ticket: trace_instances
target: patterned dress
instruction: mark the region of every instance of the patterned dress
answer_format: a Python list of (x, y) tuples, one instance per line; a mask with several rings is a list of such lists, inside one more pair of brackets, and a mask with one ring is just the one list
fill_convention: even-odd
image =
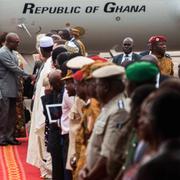
[[(19, 87), (18, 96), (16, 102), (16, 132), (15, 136), (18, 137), (26, 137), (25, 120), (24, 108), (23, 101), (24, 100), (23, 95), (23, 89), (24, 91), (23, 84), (23, 77), (20, 77), (19, 75), (18, 82)], [(23, 65), (25, 61), (23, 57), (18, 53), (17, 52), (17, 56), (19, 61), (19, 68), (20, 66), (23, 70)]]
[(92, 98), (82, 109), (83, 115), (83, 117), (80, 124), (81, 124), (80, 128), (76, 135), (76, 147), (77, 159), (78, 159), (77, 163), (77, 167), (74, 174), (74, 178), (75, 180), (79, 178), (78, 177), (79, 172), (83, 167), (86, 161), (86, 149), (88, 141), (89, 138), (92, 132), (96, 119), (100, 112), (100, 105), (98, 101), (96, 99)]

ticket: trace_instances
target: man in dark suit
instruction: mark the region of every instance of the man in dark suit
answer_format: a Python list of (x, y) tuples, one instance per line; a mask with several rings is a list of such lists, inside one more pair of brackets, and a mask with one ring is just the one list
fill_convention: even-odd
[(136, 61), (140, 59), (141, 57), (141, 56), (133, 52), (133, 50), (134, 42), (132, 38), (128, 37), (124, 39), (122, 45), (122, 49), (124, 53), (118, 55), (113, 58), (113, 63), (117, 64), (118, 65), (125, 66), (128, 62), (132, 61)]
[[(63, 169), (62, 153), (61, 136), (61, 131), (59, 127), (58, 126), (58, 122), (50, 122), (50, 120), (47, 112), (46, 105), (53, 104), (60, 104), (62, 103), (63, 93), (63, 85), (61, 79), (61, 71), (59, 70), (53, 70), (53, 71), (49, 73), (49, 81), (52, 91), (49, 93), (41, 97), (43, 108), (44, 114), (46, 118), (45, 121), (45, 133), (46, 139), (47, 151), (50, 152), (52, 160), (52, 179), (57, 180), (59, 179), (64, 180)], [(61, 118), (62, 110), (61, 108), (60, 110), (57, 114), (58, 117), (56, 118), (60, 119)]]
[(18, 94), (18, 76), (30, 76), (24, 72), (18, 65), (18, 60), (14, 50), (17, 50), (20, 40), (17, 34), (13, 33), (9, 33), (6, 37), (5, 46), (3, 46), (0, 50), (0, 115), (0, 146), (4, 146), (9, 144), (14, 145), (18, 145), (21, 143), (15, 139), (15, 135), (16, 115), (15, 117), (16, 111), (16, 98)]

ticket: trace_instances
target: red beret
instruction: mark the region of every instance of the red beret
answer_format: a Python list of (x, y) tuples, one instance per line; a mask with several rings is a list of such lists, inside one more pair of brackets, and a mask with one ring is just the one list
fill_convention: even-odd
[(95, 61), (107, 62), (108, 60), (99, 56), (90, 56), (92, 57), (88, 57), (94, 60)]
[(72, 75), (75, 80), (80, 81), (83, 79), (83, 72), (80, 70), (79, 70), (74, 74)]
[(151, 36), (148, 41), (149, 43), (162, 42), (166, 42), (167, 40), (168, 39), (164, 36), (160, 35), (154, 35), (156, 36)]

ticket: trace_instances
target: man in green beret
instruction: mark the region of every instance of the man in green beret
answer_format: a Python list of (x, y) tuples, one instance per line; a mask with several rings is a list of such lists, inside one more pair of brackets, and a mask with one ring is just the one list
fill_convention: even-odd
[[(141, 61), (132, 62), (132, 63), (127, 65), (125, 69), (125, 73), (127, 78), (127, 84), (126, 82), (127, 88), (126, 86), (127, 93), (129, 97), (132, 97), (132, 94), (137, 87), (147, 84), (151, 84), (155, 86), (157, 81), (157, 75), (159, 74), (159, 70), (158, 66), (154, 63), (149, 61), (145, 61), (141, 60)], [(132, 163), (131, 160), (134, 160), (135, 154), (137, 154), (137, 147), (139, 147), (139, 144), (142, 145), (141, 148), (142, 151), (140, 152), (144, 152), (145, 148), (147, 147), (146, 144), (139, 143), (138, 140), (137, 134), (134, 125), (134, 121), (129, 115), (130, 120), (128, 121), (130, 122), (129, 135), (128, 145), (127, 145), (125, 150), (126, 154), (124, 163), (121, 169), (119, 169), (119, 172), (117, 178), (116, 176), (116, 180), (122, 179), (122, 176), (128, 166)]]
[(135, 89), (137, 87), (144, 84), (152, 84), (156, 85), (157, 76), (159, 72), (159, 68), (158, 67), (155, 63), (146, 61), (137, 61), (127, 65), (125, 71), (127, 79), (127, 93), (129, 97), (131, 94)]

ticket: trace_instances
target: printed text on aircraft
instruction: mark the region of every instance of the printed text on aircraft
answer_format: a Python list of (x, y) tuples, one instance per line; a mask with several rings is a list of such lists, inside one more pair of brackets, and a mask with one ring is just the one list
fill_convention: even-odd
[[(25, 3), (24, 6), (23, 10), (23, 14), (70, 14), (75, 13), (73, 14), (78, 14), (82, 12), (89, 13), (95, 13), (102, 7), (98, 6), (88, 6), (84, 8), (83, 8), (80, 6), (58, 6), (54, 7), (42, 6), (37, 6), (33, 3)], [(146, 6), (144, 5), (118, 5), (114, 2), (108, 2), (104, 5), (103, 9), (104, 13), (136, 13), (145, 12), (146, 10)]]

